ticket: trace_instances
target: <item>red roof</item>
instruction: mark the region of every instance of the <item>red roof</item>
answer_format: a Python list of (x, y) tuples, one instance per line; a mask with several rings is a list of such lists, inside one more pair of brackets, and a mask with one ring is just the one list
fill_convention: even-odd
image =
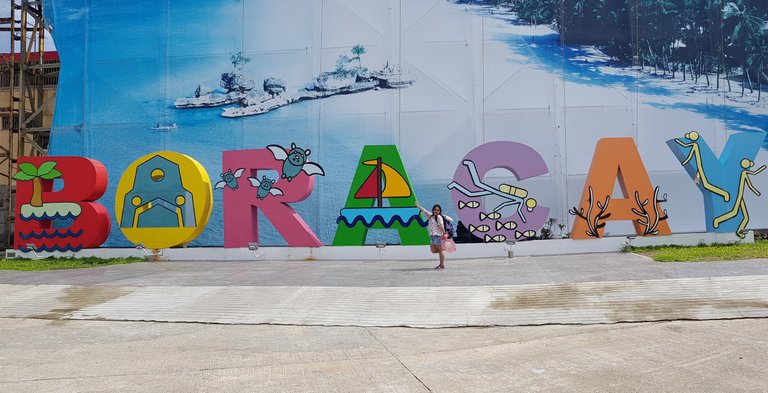
[[(43, 53), (43, 60), (49, 61), (54, 60), (59, 60), (58, 52), (54, 51), (47, 51)], [(1, 53), (0, 58), (1, 60), (6, 61), (10, 58), (10, 53)], [(30, 54), (29, 59), (32, 61), (36, 61), (38, 58), (38, 52), (34, 52)], [(13, 60), (18, 63), (20, 57), (20, 53), (14, 53)]]

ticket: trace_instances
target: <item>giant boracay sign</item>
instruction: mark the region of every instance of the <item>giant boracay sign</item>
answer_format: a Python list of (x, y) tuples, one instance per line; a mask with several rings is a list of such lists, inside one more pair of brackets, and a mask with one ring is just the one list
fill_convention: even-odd
[[(213, 205), (213, 192), (223, 192), (224, 247), (247, 247), (250, 242), (259, 242), (259, 211), (265, 216), (291, 247), (320, 247), (324, 244), (291, 205), (310, 197), (317, 177), (326, 175), (322, 165), (311, 160), (311, 151), (294, 144), (290, 146), (269, 145), (262, 149), (223, 151), (221, 174), (212, 181), (205, 168), (189, 156), (164, 150), (137, 158), (121, 175), (113, 210), (121, 231), (130, 242), (155, 249), (172, 247), (190, 242), (206, 227)], [(19, 250), (72, 251), (100, 246), (110, 234), (110, 216), (106, 208), (97, 202), (107, 187), (107, 168), (97, 161), (80, 156), (21, 157), (14, 178), (17, 182), (15, 245)], [(532, 239), (549, 218), (549, 212), (526, 187), (524, 180), (550, 172), (542, 158), (533, 148), (518, 142), (500, 141), (483, 144), (466, 154), (456, 166), (455, 175), (447, 187), (460, 220), (474, 236), (488, 243)], [(579, 204), (568, 211), (576, 218), (569, 234), (572, 239), (600, 238), (613, 221), (630, 221), (638, 236), (670, 235), (669, 222), (675, 215), (663, 206), (669, 196), (651, 182), (633, 138), (602, 138), (597, 143)], [(414, 205), (417, 198), (396, 145), (367, 145), (362, 150), (344, 206), (340, 206), (333, 245), (364, 245), (369, 229), (390, 229), (398, 232), (402, 245), (428, 244), (426, 222)], [(742, 133), (731, 136), (723, 153), (717, 158), (702, 137), (693, 130), (666, 143), (698, 187), (705, 203), (704, 219), (709, 232), (733, 232), (742, 238), (750, 217), (744, 195), (750, 192), (762, 196), (751, 180), (767, 168), (754, 162), (766, 133)], [(484, 181), (485, 174), (499, 167), (512, 173), (518, 182), (493, 186)], [(621, 196), (614, 195), (614, 184), (620, 187)], [(64, 186), (55, 191), (55, 181), (62, 181)], [(483, 197), (494, 197), (492, 204)]]

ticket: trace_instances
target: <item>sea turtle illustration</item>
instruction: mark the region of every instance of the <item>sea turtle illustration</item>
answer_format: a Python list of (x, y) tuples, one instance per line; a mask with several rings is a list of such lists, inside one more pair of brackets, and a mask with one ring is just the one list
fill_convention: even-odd
[(310, 154), (310, 149), (304, 150), (292, 143), (290, 151), (286, 153), (285, 149), (278, 145), (270, 145), (266, 147), (273, 153), (276, 160), (283, 161), (282, 172), (281, 178), (286, 178), (289, 182), (294, 178), (303, 170), (309, 176), (318, 174), (324, 176), (324, 171), (322, 167), (315, 163), (307, 162), (307, 158)]
[(237, 179), (241, 177), (245, 169), (243, 168), (239, 168), (233, 173), (229, 168), (227, 172), (221, 174), (222, 180), (216, 183), (214, 187), (216, 189), (223, 188), (227, 186), (234, 190), (238, 188)]
[(269, 195), (285, 195), (280, 189), (272, 187), (276, 180), (270, 179), (263, 175), (261, 181), (253, 177), (249, 177), (248, 179), (253, 187), (258, 187), (257, 198), (262, 200)]

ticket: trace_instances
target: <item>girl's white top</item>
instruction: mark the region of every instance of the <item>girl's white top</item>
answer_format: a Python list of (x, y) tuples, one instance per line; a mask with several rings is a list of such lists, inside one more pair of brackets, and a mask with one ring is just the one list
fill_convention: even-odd
[(432, 215), (428, 221), (428, 231), (430, 236), (441, 236), (445, 235), (445, 229), (443, 217), (448, 220), (452, 222), (453, 220), (452, 218), (446, 215)]

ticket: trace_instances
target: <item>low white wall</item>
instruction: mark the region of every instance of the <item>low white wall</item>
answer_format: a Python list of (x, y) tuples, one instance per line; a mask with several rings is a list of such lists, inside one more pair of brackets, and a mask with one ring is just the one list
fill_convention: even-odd
[[(732, 233), (694, 233), (655, 237), (613, 237), (583, 240), (559, 239), (526, 241), (513, 244), (500, 243), (486, 244), (482, 243), (458, 244), (456, 253), (449, 254), (449, 259), (475, 259), (508, 258), (511, 250), (512, 256), (531, 256), (594, 253), (619, 252), (628, 244), (634, 246), (673, 245), (693, 245), (719, 243), (754, 243), (754, 236), (751, 230), (745, 239), (741, 239)], [(312, 248), (302, 247), (262, 247), (255, 250), (244, 248), (178, 248), (159, 250), (158, 259), (172, 261), (262, 260), (413, 260), (436, 259), (427, 246), (404, 246), (390, 245), (380, 248), (369, 246), (345, 246)], [(97, 248), (65, 253), (57, 252), (52, 253), (16, 252), (17, 255), (27, 258), (41, 258), (49, 256), (70, 257), (87, 257), (94, 256), (104, 258), (127, 257), (145, 257), (153, 251), (133, 248)]]

